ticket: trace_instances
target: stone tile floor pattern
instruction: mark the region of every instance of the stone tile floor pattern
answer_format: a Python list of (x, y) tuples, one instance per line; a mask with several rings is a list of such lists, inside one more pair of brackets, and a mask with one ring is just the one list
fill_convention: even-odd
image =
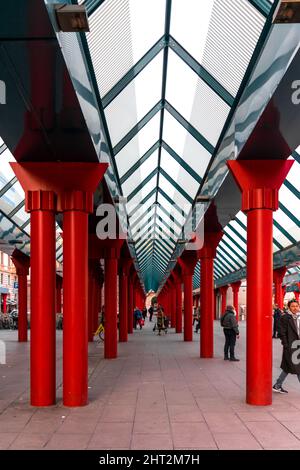
[[(195, 334), (193, 343), (184, 343), (181, 336), (170, 330), (166, 336), (158, 336), (152, 332), (152, 324), (146, 321), (145, 328), (130, 335), (128, 343), (119, 344), (119, 357), (114, 360), (103, 360), (103, 344), (89, 344), (89, 406), (68, 409), (62, 405), (61, 371), (62, 367), (62, 332), (57, 331), (57, 406), (45, 408), (34, 408), (29, 405), (29, 344), (17, 344), (17, 332), (0, 330), (0, 340), (5, 341), (7, 353), (6, 365), (0, 365), (0, 449), (167, 449), (300, 449), (300, 385), (295, 376), (289, 376), (284, 385), (289, 391), (288, 395), (273, 394), (273, 405), (265, 407), (256, 407), (245, 404), (245, 324), (241, 323), (241, 337), (238, 341), (236, 352), (241, 359), (239, 363), (224, 362), (223, 357), (224, 338), (219, 323), (215, 321), (215, 359), (199, 359), (199, 335)], [(273, 340), (274, 369), (273, 378), (278, 376), (281, 354), (280, 340)]]

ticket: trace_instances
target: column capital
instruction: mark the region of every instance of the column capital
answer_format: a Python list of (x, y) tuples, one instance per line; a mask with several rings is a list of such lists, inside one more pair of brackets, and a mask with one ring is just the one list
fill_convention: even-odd
[(240, 286), (241, 288), (241, 284), (242, 282), (240, 281), (235, 281), (235, 282), (230, 284), (231, 287), (233, 292), (239, 292)]
[(93, 193), (90, 191), (73, 190), (75, 191), (70, 191), (62, 192), (59, 199), (58, 203), (58, 211), (64, 212), (69, 211), (80, 211), (89, 213), (93, 213)]
[(108, 166), (108, 163), (54, 162), (33, 162), (19, 163), (13, 162), (11, 166), (26, 194), (26, 210), (30, 212), (32, 210), (55, 210), (59, 211), (76, 210), (87, 212), (92, 212), (93, 208), (93, 194), (102, 178)]
[(36, 211), (39, 210), (56, 212), (57, 208), (57, 202), (55, 193), (53, 191), (43, 190), (29, 190), (25, 192), (25, 210), (28, 212)]
[(229, 285), (226, 285), (219, 287), (219, 289), (222, 295), (227, 293), (227, 291), (229, 287)]
[(284, 266), (280, 268), (278, 268), (273, 270), (273, 280), (274, 282), (278, 282), (282, 283), (282, 282), (287, 270), (287, 268), (288, 267)]
[(11, 255), (11, 259), (14, 264), (16, 268), (17, 275), (26, 275), (26, 277), (29, 273), (30, 262), (30, 258), (18, 249), (15, 249)]
[(181, 268), (182, 272), (182, 276), (189, 276), (194, 274), (194, 270), (198, 260), (197, 256), (197, 252), (193, 250), (188, 250), (183, 252), (180, 258), (178, 258), (178, 263)]
[(223, 231), (214, 232), (210, 232), (206, 231), (204, 235), (204, 242), (203, 247), (199, 250), (198, 251), (198, 256), (200, 259), (209, 258), (213, 259), (216, 255), (216, 250), (219, 243), (223, 235)]
[(274, 211), (278, 210), (278, 192), (291, 167), (295, 161), (291, 160), (259, 160), (240, 160), (242, 161), (233, 160), (227, 161), (227, 165), (231, 172), (236, 182), (242, 193), (242, 210), (246, 213), (251, 210), (260, 209), (268, 209)]

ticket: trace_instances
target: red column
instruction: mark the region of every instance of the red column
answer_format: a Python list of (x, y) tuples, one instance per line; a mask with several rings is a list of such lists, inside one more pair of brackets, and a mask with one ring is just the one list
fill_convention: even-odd
[(65, 406), (82, 406), (87, 404), (88, 396), (88, 277), (88, 214), (91, 210), (93, 201), (92, 194), (82, 194), (81, 202), (77, 191), (77, 196), (66, 202), (64, 208), (64, 271), (63, 276), (64, 298), (63, 356), (63, 401)]
[(214, 289), (214, 320), (218, 319), (217, 318), (217, 289)]
[(30, 333), (31, 353), (30, 363), (31, 377), (31, 406), (47, 406), (55, 404), (56, 398), (56, 361), (55, 338), (56, 329), (55, 318), (55, 237), (55, 197), (53, 192), (47, 191), (29, 191), (26, 195), (26, 209), (31, 212), (31, 281), (30, 285), (31, 291), (31, 329)]
[(104, 286), (105, 292), (105, 332), (104, 357), (107, 359), (117, 358), (117, 273), (118, 263), (116, 254), (112, 248), (109, 253), (110, 257), (105, 258), (105, 282)]
[(31, 382), (32, 405), (43, 406), (53, 404), (55, 400), (55, 212), (59, 211), (64, 212), (64, 280), (63, 377), (64, 385), (63, 396), (65, 405), (77, 406), (86, 404), (87, 400), (87, 286), (87, 213), (93, 209), (93, 194), (107, 168), (108, 164), (90, 163), (59, 162), (31, 163), (12, 163), (11, 165), (26, 193), (26, 210), (31, 212)]
[(216, 254), (216, 248), (222, 236), (222, 232), (205, 232), (204, 244), (203, 247), (198, 254), (201, 261), (200, 268), (201, 275), (200, 292), (201, 316), (200, 341), (200, 357), (205, 358), (212, 358), (214, 349), (213, 338), (214, 305), (214, 290), (213, 267), (213, 261)]
[(255, 405), (268, 405), (272, 403), (272, 307), (273, 275), (273, 211), (278, 209), (278, 191), (293, 163), (291, 160), (261, 160), (245, 161), (228, 161), (227, 163), (242, 193), (242, 209), (247, 215), (247, 334), (246, 399), (247, 403)]
[(241, 281), (236, 281), (236, 282), (231, 284), (231, 286), (233, 293), (233, 304), (236, 311), (236, 318), (238, 322), (239, 320), (239, 307), (238, 298), (239, 290), (241, 285)]
[(181, 281), (178, 279), (176, 282), (175, 286), (176, 290), (176, 333), (182, 333), (182, 298)]
[(129, 258), (121, 258), (120, 262), (119, 279), (119, 342), (128, 342), (128, 309), (129, 305), (128, 298), (129, 297), (128, 292), (128, 278), (130, 267), (133, 261)]
[(62, 288), (63, 280), (61, 276), (57, 275), (56, 276), (56, 313), (62, 313)]
[(221, 315), (223, 315), (226, 309), (227, 301), (227, 291), (229, 286), (227, 285), (220, 287), (221, 297), (222, 295), (221, 308)]
[(173, 282), (172, 289), (172, 304), (171, 321), (171, 328), (176, 328), (176, 288), (174, 283)]
[(5, 313), (6, 315), (7, 311), (7, 298), (8, 294), (6, 293), (2, 293), (3, 301), (3, 313)]
[(133, 286), (132, 281), (129, 276), (128, 279), (128, 334), (132, 334), (133, 332), (133, 308), (134, 310), (133, 301)]
[(192, 251), (185, 251), (179, 260), (180, 265), (182, 272), (182, 276), (184, 287), (184, 341), (193, 341), (193, 329), (192, 325), (193, 307), (193, 296), (192, 292), (193, 286), (193, 278), (194, 270), (197, 260), (196, 252), (191, 250)]
[(11, 257), (12, 260), (15, 266), (18, 277), (18, 342), (26, 342), (28, 338), (27, 335), (28, 328), (27, 319), (27, 277), (29, 273), (29, 269), (30, 261), (28, 256), (27, 256), (17, 249), (15, 249)]
[(275, 303), (278, 304), (279, 308), (283, 310), (283, 292), (282, 287), (283, 279), (285, 275), (286, 271), (286, 267), (285, 266), (280, 268), (273, 271), (273, 280), (275, 288)]

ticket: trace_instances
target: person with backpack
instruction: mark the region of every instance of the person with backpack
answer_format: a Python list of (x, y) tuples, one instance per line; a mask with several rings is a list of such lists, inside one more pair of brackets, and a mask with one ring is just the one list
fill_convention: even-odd
[[(236, 317), (235, 309), (232, 305), (228, 305), (225, 311), (220, 320), (221, 325), (223, 329), (225, 337), (224, 356), (224, 360), (239, 361), (239, 359), (235, 357), (234, 351), (236, 342), (236, 338), (239, 338), (239, 332), (238, 323)], [(230, 357), (228, 357), (228, 352), (230, 352)]]

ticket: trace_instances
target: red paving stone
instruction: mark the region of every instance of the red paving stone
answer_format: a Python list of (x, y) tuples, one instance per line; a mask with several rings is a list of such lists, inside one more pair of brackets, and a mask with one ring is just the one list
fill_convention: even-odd
[[(241, 361), (237, 363), (224, 362), (223, 357), (224, 338), (218, 322), (215, 322), (215, 357), (211, 359), (199, 359), (199, 335), (195, 335), (194, 342), (184, 343), (181, 336), (170, 330), (167, 336), (158, 337), (151, 331), (151, 325), (147, 321), (145, 328), (130, 335), (128, 343), (119, 344), (119, 358), (112, 360), (103, 360), (103, 344), (89, 344), (89, 403), (86, 407), (67, 408), (62, 405), (62, 333), (57, 331), (57, 405), (47, 408), (34, 408), (29, 405), (29, 344), (17, 344), (17, 332), (0, 330), (0, 339), (6, 341), (7, 365), (0, 365), (0, 449), (163, 449), (300, 449), (300, 384), (295, 376), (288, 376), (284, 386), (290, 391), (288, 395), (274, 394), (272, 405), (264, 407), (252, 406), (245, 403), (245, 324), (241, 324), (241, 337), (237, 345), (236, 352)], [(274, 365), (273, 378), (278, 376), (281, 353), (280, 341), (273, 340)]]

